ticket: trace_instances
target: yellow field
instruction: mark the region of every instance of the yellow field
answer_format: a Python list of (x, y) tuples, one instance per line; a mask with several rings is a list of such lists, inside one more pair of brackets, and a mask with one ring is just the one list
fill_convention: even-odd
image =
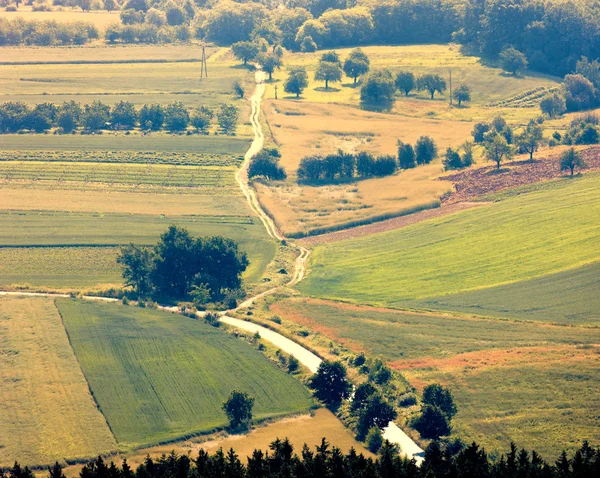
[(44, 12), (35, 12), (31, 11), (31, 7), (27, 7), (21, 6), (17, 12), (6, 12), (4, 9), (0, 10), (0, 16), (12, 20), (18, 17), (24, 18), (26, 20), (49, 21), (65, 22), (82, 21), (91, 23), (102, 31), (111, 23), (120, 22), (119, 11), (108, 12), (106, 11), (100, 11), (84, 12), (79, 9), (75, 10)]
[(31, 465), (47, 465), (59, 460), (91, 457), (115, 450), (115, 440), (89, 392), (88, 386), (70, 345), (59, 315), (51, 299), (37, 298), (0, 298), (0, 408), (0, 467), (11, 466), (15, 460)]

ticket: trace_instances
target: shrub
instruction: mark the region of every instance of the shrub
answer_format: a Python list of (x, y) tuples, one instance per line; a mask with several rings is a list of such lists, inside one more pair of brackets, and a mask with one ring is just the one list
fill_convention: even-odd
[(372, 453), (377, 454), (383, 443), (383, 436), (380, 428), (376, 426), (372, 426), (369, 430), (366, 436), (366, 440), (365, 440), (367, 447)]
[(301, 43), (301, 47), (300, 48), (302, 52), (306, 52), (309, 53), (314, 52), (318, 49), (317, 45), (311, 36), (308, 36), (304, 37)]
[(423, 438), (432, 439), (436, 439), (440, 437), (449, 435), (451, 428), (447, 416), (437, 407), (427, 404), (425, 404), (421, 409), (420, 414), (412, 421), (412, 427), (420, 433)]
[(270, 180), (285, 180), (287, 176), (283, 167), (279, 165), (279, 161), (278, 157), (272, 155), (267, 151), (263, 150), (251, 159), (248, 171), (248, 177), (251, 178), (262, 176)]
[(217, 328), (221, 326), (221, 323), (219, 319), (219, 315), (215, 313), (211, 312), (207, 312), (204, 317), (205, 322), (213, 327)]
[(416, 397), (412, 394), (405, 394), (399, 397), (398, 404), (399, 406), (404, 408), (416, 405), (417, 401)]

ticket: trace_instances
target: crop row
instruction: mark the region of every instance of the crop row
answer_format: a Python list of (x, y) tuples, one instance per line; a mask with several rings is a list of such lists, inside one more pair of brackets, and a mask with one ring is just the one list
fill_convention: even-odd
[(547, 94), (556, 90), (558, 87), (552, 87), (540, 86), (524, 92), (504, 100), (488, 104), (487, 106), (494, 107), (528, 108), (538, 106), (541, 99)]
[(242, 156), (224, 154), (206, 153), (164, 152), (142, 151), (105, 151), (99, 150), (81, 151), (15, 150), (0, 150), (0, 162), (5, 161), (71, 162), (88, 163), (118, 163), (151, 164), (199, 166), (237, 167), (244, 160)]
[(50, 181), (59, 183), (66, 182), (147, 185), (174, 187), (234, 187), (233, 168), (225, 168), (193, 167), (185, 166), (141, 165), (130, 165), (75, 163), (63, 163), (11, 162), (5, 161), (0, 163), (0, 180), (9, 181)]

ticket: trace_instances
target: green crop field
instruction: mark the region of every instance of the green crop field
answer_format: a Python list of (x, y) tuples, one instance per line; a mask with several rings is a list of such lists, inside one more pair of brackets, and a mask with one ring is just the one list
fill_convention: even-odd
[[(115, 261), (117, 250), (113, 246), (132, 243), (149, 245), (154, 244), (169, 225), (174, 224), (187, 228), (192, 234), (200, 236), (221, 235), (238, 241), (240, 248), (248, 254), (250, 265), (244, 275), (245, 281), (254, 282), (259, 280), (266, 267), (275, 256), (276, 246), (267, 236), (259, 220), (248, 216), (170, 216), (86, 213), (71, 213), (56, 211), (0, 211), (0, 284), (6, 285), (28, 283), (35, 286), (62, 287), (92, 286), (103, 283), (120, 284), (120, 269)], [(41, 249), (34, 246), (52, 246)], [(88, 246), (105, 246), (97, 249)], [(25, 248), (17, 248), (13, 246), (28, 246)]]
[(0, 304), (0, 469), (12, 466), (16, 460), (30, 466), (48, 466), (56, 461), (89, 459), (99, 454), (114, 452), (116, 448), (115, 440), (89, 392), (88, 385), (72, 350), (60, 318), (52, 299), (3, 297)]
[(381, 357), (402, 373), (412, 385), (421, 388), (429, 383), (440, 382), (452, 389), (459, 411), (453, 423), (456, 435), (467, 440), (475, 440), (489, 451), (505, 449), (508, 442), (515, 441), (518, 446), (532, 448), (548, 457), (556, 456), (563, 448), (574, 449), (585, 439), (591, 439), (600, 433), (600, 375), (596, 364), (599, 351), (600, 329), (577, 326), (569, 327), (491, 319), (479, 319), (412, 313), (347, 305), (315, 300), (293, 299), (274, 304), (271, 309), (284, 319), (290, 320), (343, 344), (351, 350)]
[(245, 391), (255, 398), (254, 418), (258, 419), (303, 411), (311, 407), (311, 400), (305, 388), (293, 378), (275, 367), (261, 354), (249, 345), (200, 321), (168, 313), (113, 304), (92, 303), (68, 299), (56, 299), (73, 348), (92, 391), (120, 446), (129, 446), (159, 442), (224, 426), (227, 422), (221, 406), (231, 391), (237, 389)]
[(429, 309), (438, 309), (470, 314), (516, 319), (523, 319), (572, 325), (579, 324), (600, 325), (600, 297), (597, 292), (600, 288), (600, 262), (588, 266), (549, 275), (539, 278), (512, 284), (416, 301), (407, 306)]
[(299, 286), (300, 290), (310, 295), (373, 304), (401, 307), (404, 301), (434, 297), (531, 279), (596, 262), (600, 257), (600, 226), (596, 218), (600, 215), (600, 176), (584, 176), (571, 181), (551, 183), (547, 188), (471, 210), (447, 216), (394, 231), (317, 247), (314, 252), (311, 265), (312, 273)]

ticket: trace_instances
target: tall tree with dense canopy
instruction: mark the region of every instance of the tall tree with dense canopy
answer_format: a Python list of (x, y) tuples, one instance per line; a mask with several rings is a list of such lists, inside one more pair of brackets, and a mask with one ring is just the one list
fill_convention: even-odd
[(308, 85), (308, 75), (306, 71), (305, 67), (300, 66), (296, 67), (290, 68), (288, 77), (285, 82), (284, 87), (284, 91), (291, 94), (295, 94), (298, 99), (304, 90)]
[(367, 55), (359, 48), (357, 48), (351, 52), (348, 58), (344, 62), (343, 68), (344, 72), (348, 77), (353, 78), (354, 84), (356, 84), (359, 77), (365, 74), (369, 71), (370, 67), (370, 61)]
[(249, 397), (247, 393), (238, 391), (233, 391), (225, 403), (224, 403), (222, 408), (226, 415), (230, 423), (230, 429), (237, 430), (242, 426), (246, 426), (252, 419), (252, 411), (255, 399), (251, 397)]
[(570, 175), (573, 176), (575, 168), (584, 168), (586, 165), (580, 153), (573, 148), (570, 149), (562, 153), (560, 157), (560, 167), (561, 171), (568, 170), (570, 171)]
[(526, 56), (520, 51), (512, 47), (510, 47), (503, 50), (499, 55), (501, 62), (502, 69), (516, 76), (521, 73), (527, 68), (528, 64)]
[(415, 76), (412, 72), (406, 71), (401, 71), (397, 73), (395, 80), (395, 84), (396, 88), (403, 92), (404, 92), (405, 96), (408, 96), (412, 90), (416, 89), (416, 81)]
[(265, 72), (269, 75), (269, 81), (272, 81), (274, 70), (281, 68), (282, 64), (282, 59), (274, 53), (261, 53), (255, 58)]
[(318, 65), (317, 69), (315, 73), (315, 80), (325, 82), (325, 90), (329, 89), (329, 82), (340, 82), (342, 78), (342, 70), (338, 64), (333, 62), (321, 60)]
[(367, 105), (382, 105), (386, 107), (390, 107), (394, 101), (395, 89), (392, 73), (387, 69), (371, 71), (363, 81), (361, 88), (361, 102)]
[(248, 61), (255, 59), (259, 52), (259, 46), (257, 43), (248, 41), (241, 41), (233, 44), (231, 47), (233, 55), (238, 59), (242, 61), (244, 65), (247, 65)]
[(326, 360), (320, 363), (317, 373), (313, 375), (309, 381), (309, 387), (314, 390), (314, 396), (329, 406), (336, 406), (344, 399), (349, 397), (352, 388), (350, 383), (347, 379), (347, 374), (346, 367), (340, 362), (331, 362)]
[(511, 157), (513, 153), (511, 146), (507, 142), (504, 136), (496, 133), (493, 138), (488, 141), (485, 145), (485, 156), (488, 160), (496, 163), (498, 171), (500, 167), (502, 161)]
[(417, 88), (420, 90), (424, 90), (428, 91), (431, 96), (431, 98), (433, 101), (435, 93), (443, 94), (446, 90), (446, 82), (440, 75), (436, 74), (424, 74), (418, 78), (417, 83)]

